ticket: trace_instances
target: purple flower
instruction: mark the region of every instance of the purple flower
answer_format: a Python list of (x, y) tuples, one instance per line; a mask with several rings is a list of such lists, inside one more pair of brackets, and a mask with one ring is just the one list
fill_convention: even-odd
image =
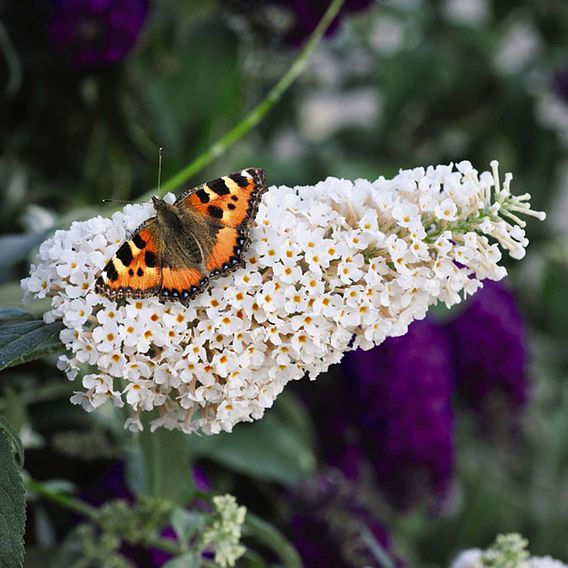
[(469, 406), (481, 413), (497, 411), (502, 415), (502, 408), (497, 409), (496, 405), (501, 407), (503, 403), (511, 410), (520, 411), (526, 404), (529, 397), (529, 385), (526, 375), (527, 354), (524, 325), (514, 298), (508, 289), (501, 284), (486, 280), (483, 287), (470, 301), (466, 308), (448, 327), (452, 339), (458, 390)]
[(553, 77), (552, 84), (553, 89), (558, 96), (562, 99), (568, 104), (568, 64), (555, 73)]
[(288, 534), (299, 553), (306, 568), (318, 566), (332, 566), (338, 568), (346, 568), (377, 565), (377, 561), (366, 539), (365, 534), (376, 542), (386, 555), (390, 555), (390, 539), (388, 533), (367, 502), (358, 495), (355, 485), (342, 475), (339, 471), (331, 469), (323, 472), (299, 486), (291, 495), (290, 502), (292, 511), (289, 526)]
[[(307, 39), (314, 30), (329, 6), (329, 1), (325, 0), (279, 0), (277, 3), (291, 13), (292, 17), (292, 24), (288, 30), (285, 37), (286, 42), (293, 45), (300, 45)], [(345, 13), (361, 11), (367, 8), (373, 4), (373, 0), (346, 0), (339, 14), (331, 24), (326, 32), (326, 36), (331, 36), (337, 31), (342, 17)]]
[(389, 500), (397, 507), (406, 508), (417, 501), (426, 500), (431, 505), (438, 505), (446, 494), (452, 478), (454, 461), (453, 442), (453, 415), (451, 403), (454, 383), (449, 346), (444, 331), (431, 320), (413, 322), (405, 336), (389, 339), (380, 346), (369, 351), (355, 351), (346, 357), (344, 367), (348, 371), (353, 421), (358, 425), (362, 449), (373, 466), (377, 481)]
[(48, 36), (53, 46), (66, 57), (71, 64), (76, 67), (108, 65), (120, 62), (133, 48), (145, 21), (147, 9), (146, 0), (54, 0), (48, 24)]

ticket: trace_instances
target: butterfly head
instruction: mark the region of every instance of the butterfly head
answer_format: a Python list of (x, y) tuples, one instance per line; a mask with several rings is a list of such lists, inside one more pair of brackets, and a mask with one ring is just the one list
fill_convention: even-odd
[(157, 211), (164, 208), (168, 204), (161, 198), (156, 196), (152, 196), (152, 202), (154, 206)]
[(179, 209), (174, 205), (168, 203), (159, 197), (153, 196), (152, 199), (158, 221), (163, 226), (174, 227), (179, 229)]

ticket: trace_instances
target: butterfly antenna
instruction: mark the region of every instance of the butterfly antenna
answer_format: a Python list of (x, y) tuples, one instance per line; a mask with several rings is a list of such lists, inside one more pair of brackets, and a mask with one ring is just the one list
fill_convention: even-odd
[(144, 204), (149, 202), (144, 202), (128, 200), (120, 200), (104, 198), (102, 201), (104, 203), (115, 203), (136, 204)]
[(162, 159), (163, 155), (163, 149), (161, 146), (159, 149), (159, 156), (158, 171), (158, 175), (157, 188), (159, 194), (161, 182)]

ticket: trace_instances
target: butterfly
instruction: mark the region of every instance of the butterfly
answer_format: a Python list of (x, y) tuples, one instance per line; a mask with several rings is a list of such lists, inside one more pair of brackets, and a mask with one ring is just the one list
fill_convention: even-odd
[(250, 228), (255, 217), (262, 194), (266, 191), (265, 173), (262, 169), (250, 168), (205, 183), (184, 193), (172, 205), (157, 197), (151, 198), (157, 214), (140, 226), (129, 240), (123, 243), (95, 280), (95, 292), (114, 300), (119, 300), (127, 297), (140, 298), (156, 295), (162, 300), (174, 300), (186, 304), (198, 294), (204, 290), (211, 279), (222, 276), (244, 265), (244, 254), (250, 243)]

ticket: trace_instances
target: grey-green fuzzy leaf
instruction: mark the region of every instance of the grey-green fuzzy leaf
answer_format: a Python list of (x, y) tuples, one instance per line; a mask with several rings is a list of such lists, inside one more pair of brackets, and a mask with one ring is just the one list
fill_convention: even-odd
[(12, 443), (2, 430), (0, 434), (0, 568), (19, 568), (23, 566), (24, 552), (25, 508), (25, 493), (22, 478), (15, 459)]
[(0, 327), (0, 370), (30, 361), (37, 358), (56, 352), (61, 352), (65, 349), (59, 340), (59, 334), (63, 327), (61, 322), (46, 324), (40, 320), (34, 320), (9, 324)]

